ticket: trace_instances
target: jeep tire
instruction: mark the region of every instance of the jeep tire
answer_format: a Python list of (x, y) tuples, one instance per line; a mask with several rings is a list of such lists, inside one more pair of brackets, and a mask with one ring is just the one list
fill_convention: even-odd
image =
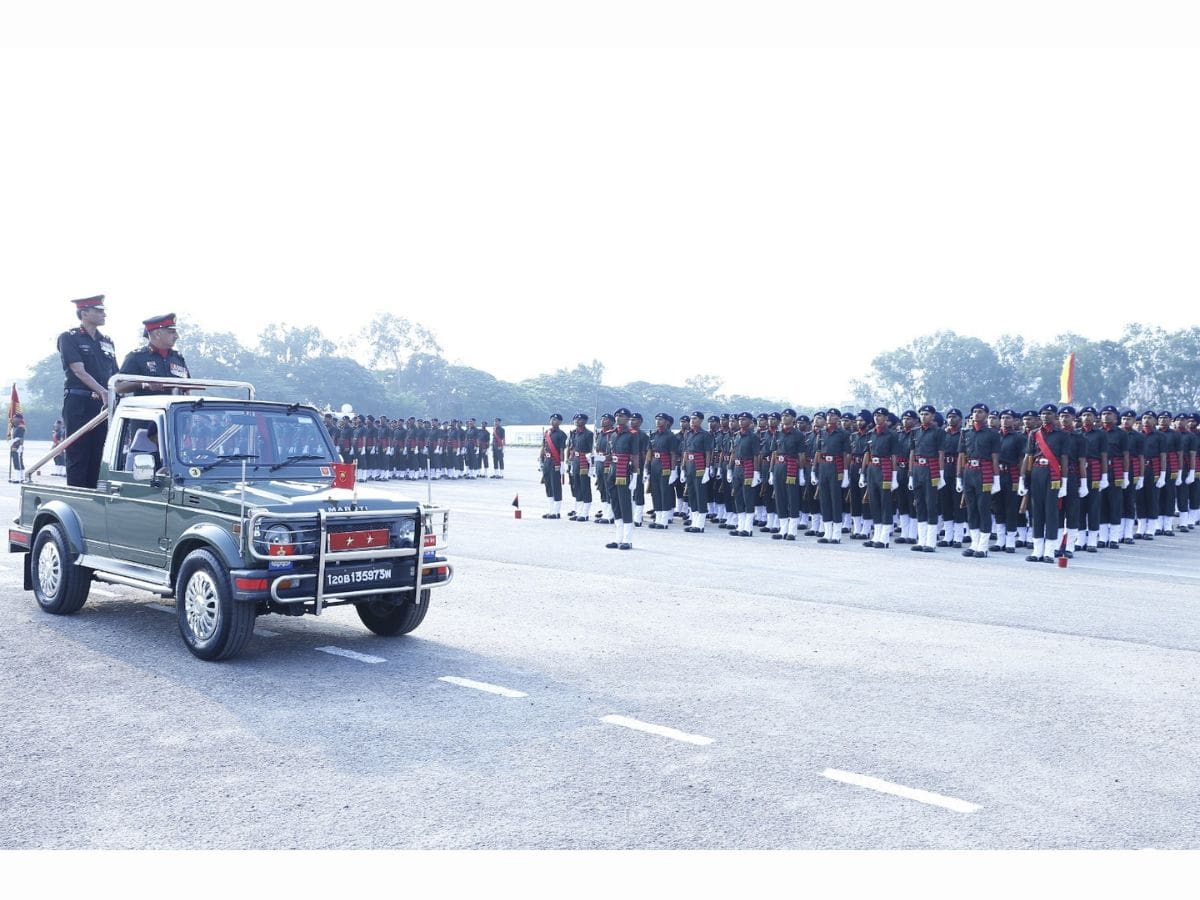
[(397, 603), (385, 597), (361, 601), (355, 604), (358, 615), (365, 626), (374, 633), (383, 636), (395, 636), (407, 634), (419, 626), (427, 613), (430, 597), (430, 589), (423, 589), (417, 602), (406, 598)]
[(33, 542), (30, 561), (32, 586), (37, 602), (44, 611), (57, 615), (75, 614), (84, 604), (89, 594), (92, 571), (71, 561), (73, 555), (67, 544), (61, 526), (55, 522), (40, 529)]
[(198, 548), (187, 555), (181, 566), (176, 584), (176, 602), (178, 625), (185, 644), (191, 653), (201, 659), (211, 661), (226, 659), (238, 654), (252, 634), (256, 616), (256, 604), (234, 601), (229, 573), (212, 552)]

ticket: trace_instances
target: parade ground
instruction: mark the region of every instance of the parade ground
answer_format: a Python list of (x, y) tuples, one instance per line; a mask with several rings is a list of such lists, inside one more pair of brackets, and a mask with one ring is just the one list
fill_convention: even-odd
[[(1076, 557), (1065, 567), (1025, 562), (1022, 552), (966, 560), (954, 548), (915, 554), (904, 544), (877, 551), (845, 539), (838, 545), (730, 537), (710, 524), (703, 535), (635, 528), (633, 551), (608, 550), (612, 526), (541, 519), (547, 509), (532, 449), (510, 448), (505, 479), (370, 483), (360, 488), (448, 506), (454, 582), (434, 592), (428, 618), (407, 638), (383, 638), (366, 631), (351, 608), (332, 608), (317, 618), (263, 617), (245, 652), (227, 663), (202, 663), (183, 648), (169, 601), (126, 587), (96, 584), (84, 609), (68, 618), (46, 615), (22, 586), (19, 556), (0, 556), (0, 778), (5, 786), (0, 848), (263, 849), (375, 848), (586, 849), (1196, 849), (1200, 837), (1200, 531)], [(13, 520), (18, 488), (0, 488), (0, 513)]]

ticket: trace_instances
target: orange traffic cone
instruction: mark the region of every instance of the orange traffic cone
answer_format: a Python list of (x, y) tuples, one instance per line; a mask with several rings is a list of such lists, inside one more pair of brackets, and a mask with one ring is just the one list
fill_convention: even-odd
[(522, 519), (522, 512), (519, 506), (519, 495), (515, 494), (512, 503), (513, 508), (514, 506), (514, 519)]

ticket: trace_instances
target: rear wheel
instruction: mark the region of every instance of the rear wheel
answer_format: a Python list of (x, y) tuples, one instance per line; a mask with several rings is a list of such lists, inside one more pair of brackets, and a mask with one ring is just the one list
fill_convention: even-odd
[(33, 543), (30, 562), (32, 583), (35, 596), (41, 608), (48, 613), (59, 615), (73, 614), (79, 610), (87, 600), (91, 581), (91, 570), (71, 562), (72, 554), (59, 524), (48, 524), (39, 531)]
[(239, 652), (252, 634), (256, 615), (256, 604), (234, 601), (229, 574), (213, 553), (207, 550), (197, 549), (188, 554), (181, 567), (176, 585), (177, 619), (187, 649), (200, 659), (212, 661), (230, 658)]
[(416, 603), (409, 599), (404, 599), (398, 604), (391, 600), (382, 598), (368, 599), (355, 604), (358, 615), (365, 626), (374, 633), (384, 636), (395, 636), (409, 633), (419, 626), (428, 611), (431, 589), (423, 589)]

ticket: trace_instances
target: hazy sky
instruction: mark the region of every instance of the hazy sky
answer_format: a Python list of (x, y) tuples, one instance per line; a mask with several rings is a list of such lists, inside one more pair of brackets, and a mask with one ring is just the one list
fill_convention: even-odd
[[(186, 354), (188, 320), (251, 337), (270, 322), (317, 323), (334, 338), (351, 334), (381, 309), (407, 316), (434, 330), (450, 358), (513, 380), (599, 358), (611, 383), (642, 380), (680, 383), (692, 373), (717, 374), (729, 390), (811, 402), (842, 398), (876, 353), (940, 326), (984, 337), (1019, 331), (1035, 341), (1067, 328), (1095, 337), (1115, 336), (1129, 320), (1181, 327), (1200, 324), (1195, 262), (1200, 204), (1200, 56), (1195, 49), (983, 46), (988, 40), (938, 32), (925, 48), (889, 47), (872, 31), (857, 49), (787, 46), (767, 28), (751, 48), (742, 22), (731, 24), (729, 49), (715, 19), (706, 43), (684, 27), (675, 46), (596, 47), (585, 32), (508, 32), (492, 47), (473, 30), (456, 49), (364, 45), (350, 49), (188, 48), (150, 33), (81, 32), (77, 21), (62, 32), (62, 48), (6, 49), (1, 56), (0, 289), (12, 323), (0, 336), (0, 378), (19, 377), (75, 320), (68, 299), (104, 292), (119, 353), (133, 349), (141, 318), (167, 311), (186, 312), (180, 347)], [(242, 39), (265, 35), (268, 21), (251, 18)]]

